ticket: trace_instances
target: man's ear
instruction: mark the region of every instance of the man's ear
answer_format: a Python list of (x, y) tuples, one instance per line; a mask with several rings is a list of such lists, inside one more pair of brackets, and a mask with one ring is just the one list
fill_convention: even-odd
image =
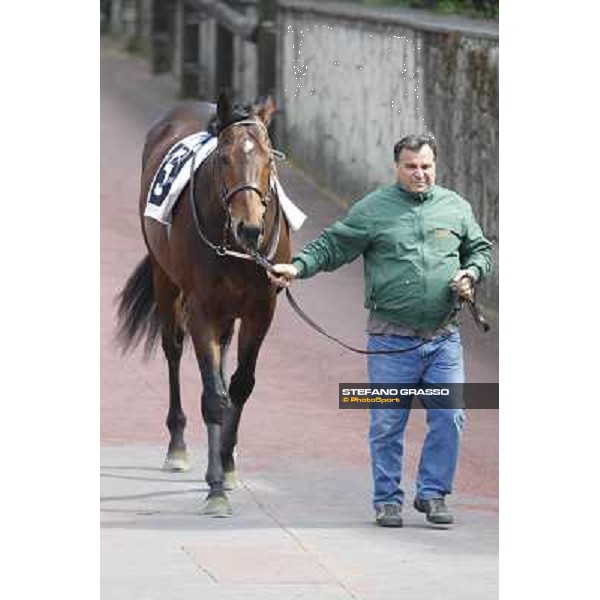
[(268, 127), (272, 119), (273, 115), (277, 110), (277, 107), (275, 102), (271, 95), (269, 95), (259, 99), (254, 105), (254, 113), (259, 117), (266, 127)]

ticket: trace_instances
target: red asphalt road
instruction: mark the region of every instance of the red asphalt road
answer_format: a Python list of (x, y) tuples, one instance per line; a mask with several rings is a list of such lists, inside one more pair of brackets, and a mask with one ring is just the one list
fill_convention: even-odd
[[(152, 77), (144, 60), (121, 53), (113, 41), (102, 40), (101, 61), (101, 440), (103, 444), (155, 443), (167, 444), (165, 421), (168, 402), (167, 369), (160, 349), (145, 363), (140, 350), (123, 357), (114, 341), (115, 323), (115, 298), (132, 270), (145, 254), (137, 211), (141, 155), (145, 133), (154, 117), (175, 101), (173, 82), (167, 77)], [(282, 294), (274, 321), (259, 358), (256, 386), (243, 415), (238, 446), (240, 457), (250, 459), (254, 468), (289, 467), (316, 460), (367, 472), (369, 468), (367, 437), (368, 413), (364, 410), (338, 410), (338, 382), (367, 382), (365, 359), (336, 346), (300, 322)], [(294, 295), (308, 313), (333, 333), (356, 345), (365, 347), (364, 326), (366, 315), (362, 305), (362, 266), (359, 261), (331, 274), (323, 274), (293, 286)], [(472, 409), (469, 413), (455, 489), (464, 496), (484, 498), (494, 504), (498, 494), (498, 411)], [(303, 228), (292, 236), (293, 250), (297, 250), (344, 211), (298, 170), (282, 165), (279, 174), (288, 194), (310, 216)], [(481, 336), (466, 318), (463, 333), (468, 380), (498, 382), (498, 334)], [(206, 441), (199, 408), (201, 385), (195, 358), (189, 343), (182, 361), (181, 375), (183, 404), (188, 419), (187, 440), (193, 447)], [(424, 434), (424, 411), (416, 410), (411, 416), (407, 435), (406, 474), (412, 479)], [(234, 366), (235, 346), (231, 346), (229, 366)]]

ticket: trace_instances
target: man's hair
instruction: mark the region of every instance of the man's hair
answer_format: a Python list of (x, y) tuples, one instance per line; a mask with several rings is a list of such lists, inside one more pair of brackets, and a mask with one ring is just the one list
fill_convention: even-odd
[(435, 141), (433, 136), (425, 134), (409, 134), (401, 139), (395, 144), (393, 149), (394, 155), (394, 161), (398, 163), (399, 156), (402, 150), (406, 148), (407, 150), (417, 151), (425, 145), (429, 145), (433, 151), (434, 159), (437, 159), (437, 150)]

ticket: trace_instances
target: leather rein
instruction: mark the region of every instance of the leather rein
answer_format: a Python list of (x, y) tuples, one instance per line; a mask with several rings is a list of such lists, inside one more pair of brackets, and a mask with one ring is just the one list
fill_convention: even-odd
[[(301, 319), (316, 331), (346, 349), (353, 352), (365, 355), (378, 354), (400, 354), (409, 352), (418, 349), (433, 340), (428, 339), (424, 339), (424, 341), (411, 347), (399, 350), (367, 350), (354, 347), (334, 336), (330, 334), (307, 315), (300, 307), (293, 297), (288, 287), (285, 288), (286, 297), (292, 308)], [(460, 305), (457, 311), (458, 313), (463, 305), (467, 305), (477, 325), (484, 333), (489, 331), (490, 327), (480, 309), (474, 299), (467, 299), (461, 298)], [(262, 256), (257, 254), (254, 258), (255, 262), (274, 275), (279, 276), (275, 271), (271, 262), (266, 259)], [(440, 336), (442, 340), (450, 337), (455, 332), (451, 332), (442, 336)]]

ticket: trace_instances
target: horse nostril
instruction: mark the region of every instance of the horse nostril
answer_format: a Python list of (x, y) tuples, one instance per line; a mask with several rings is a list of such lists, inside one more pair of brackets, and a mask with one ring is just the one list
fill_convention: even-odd
[(258, 247), (258, 241), (260, 236), (262, 232), (262, 227), (240, 223), (238, 227), (238, 233), (239, 239), (246, 243), (248, 245), (254, 248)]

